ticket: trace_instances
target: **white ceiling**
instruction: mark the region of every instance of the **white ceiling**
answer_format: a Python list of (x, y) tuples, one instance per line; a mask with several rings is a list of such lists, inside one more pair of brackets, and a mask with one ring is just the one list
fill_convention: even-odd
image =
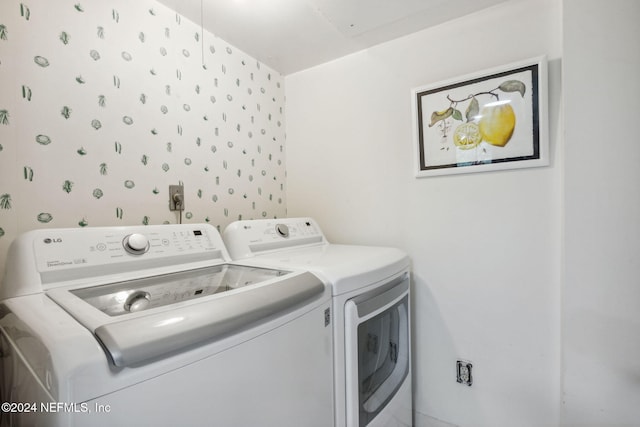
[(311, 67), (340, 57), (456, 18), (509, 0), (159, 0), (160, 2), (219, 37), (265, 64), (285, 75)]

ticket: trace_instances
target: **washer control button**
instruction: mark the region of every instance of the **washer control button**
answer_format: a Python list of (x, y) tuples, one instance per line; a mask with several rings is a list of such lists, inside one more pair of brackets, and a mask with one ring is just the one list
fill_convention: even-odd
[(277, 224), (276, 227), (275, 227), (278, 234), (283, 237), (289, 237), (289, 229), (287, 225), (285, 224)]
[(123, 246), (126, 251), (130, 253), (135, 255), (139, 255), (143, 254), (148, 251), (149, 247), (149, 242), (146, 236), (138, 233), (134, 233), (125, 237), (123, 241)]

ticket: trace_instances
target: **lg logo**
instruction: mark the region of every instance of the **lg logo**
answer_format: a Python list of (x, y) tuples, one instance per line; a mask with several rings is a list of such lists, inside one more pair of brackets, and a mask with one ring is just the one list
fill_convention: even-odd
[(62, 238), (45, 238), (44, 241), (44, 243), (48, 244), (53, 243), (60, 243), (62, 242)]

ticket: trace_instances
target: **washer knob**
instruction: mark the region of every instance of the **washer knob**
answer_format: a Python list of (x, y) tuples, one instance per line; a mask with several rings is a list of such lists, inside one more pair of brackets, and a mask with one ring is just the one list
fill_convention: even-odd
[(134, 233), (125, 237), (123, 241), (123, 246), (126, 251), (130, 253), (135, 255), (139, 255), (143, 254), (148, 251), (149, 247), (149, 242), (146, 236), (138, 233)]
[(285, 237), (289, 237), (289, 229), (287, 225), (285, 224), (277, 224), (275, 228), (276, 228), (276, 232), (281, 236), (287, 238)]

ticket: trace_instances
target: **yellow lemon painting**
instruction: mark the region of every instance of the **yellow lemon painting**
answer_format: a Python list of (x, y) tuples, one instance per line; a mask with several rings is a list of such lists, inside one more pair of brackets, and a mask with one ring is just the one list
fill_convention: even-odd
[(549, 148), (547, 107), (547, 64), (545, 55), (412, 89), (416, 176), (421, 177), (545, 166), (549, 164), (548, 152)]
[[(515, 129), (517, 120), (515, 112), (510, 99), (500, 99), (500, 92), (507, 93), (517, 92), (523, 99), (526, 93), (526, 85), (522, 81), (511, 79), (503, 82), (496, 87), (487, 91), (481, 91), (459, 99), (450, 95), (445, 96), (449, 104), (445, 110), (436, 110), (431, 113), (429, 127), (438, 126), (442, 136), (441, 141), (446, 144), (449, 128), (448, 120), (459, 121), (463, 123), (457, 125), (452, 136), (452, 142), (458, 149), (467, 150), (478, 147), (482, 141), (497, 147), (505, 147), (510, 141)], [(483, 96), (488, 97), (490, 101), (482, 104), (480, 100)], [(463, 116), (461, 108), (466, 105)]]
[(506, 163), (540, 159), (539, 107), (540, 89), (539, 75), (542, 74), (538, 62), (508, 70), (466, 79), (454, 80), (419, 88), (413, 90), (416, 127), (416, 140), (418, 144), (418, 172), (426, 171), (430, 174), (459, 173), (463, 171), (441, 171), (445, 169), (468, 169), (464, 171), (489, 170), (486, 165), (494, 165), (493, 169), (505, 169), (525, 166), (510, 166)]

